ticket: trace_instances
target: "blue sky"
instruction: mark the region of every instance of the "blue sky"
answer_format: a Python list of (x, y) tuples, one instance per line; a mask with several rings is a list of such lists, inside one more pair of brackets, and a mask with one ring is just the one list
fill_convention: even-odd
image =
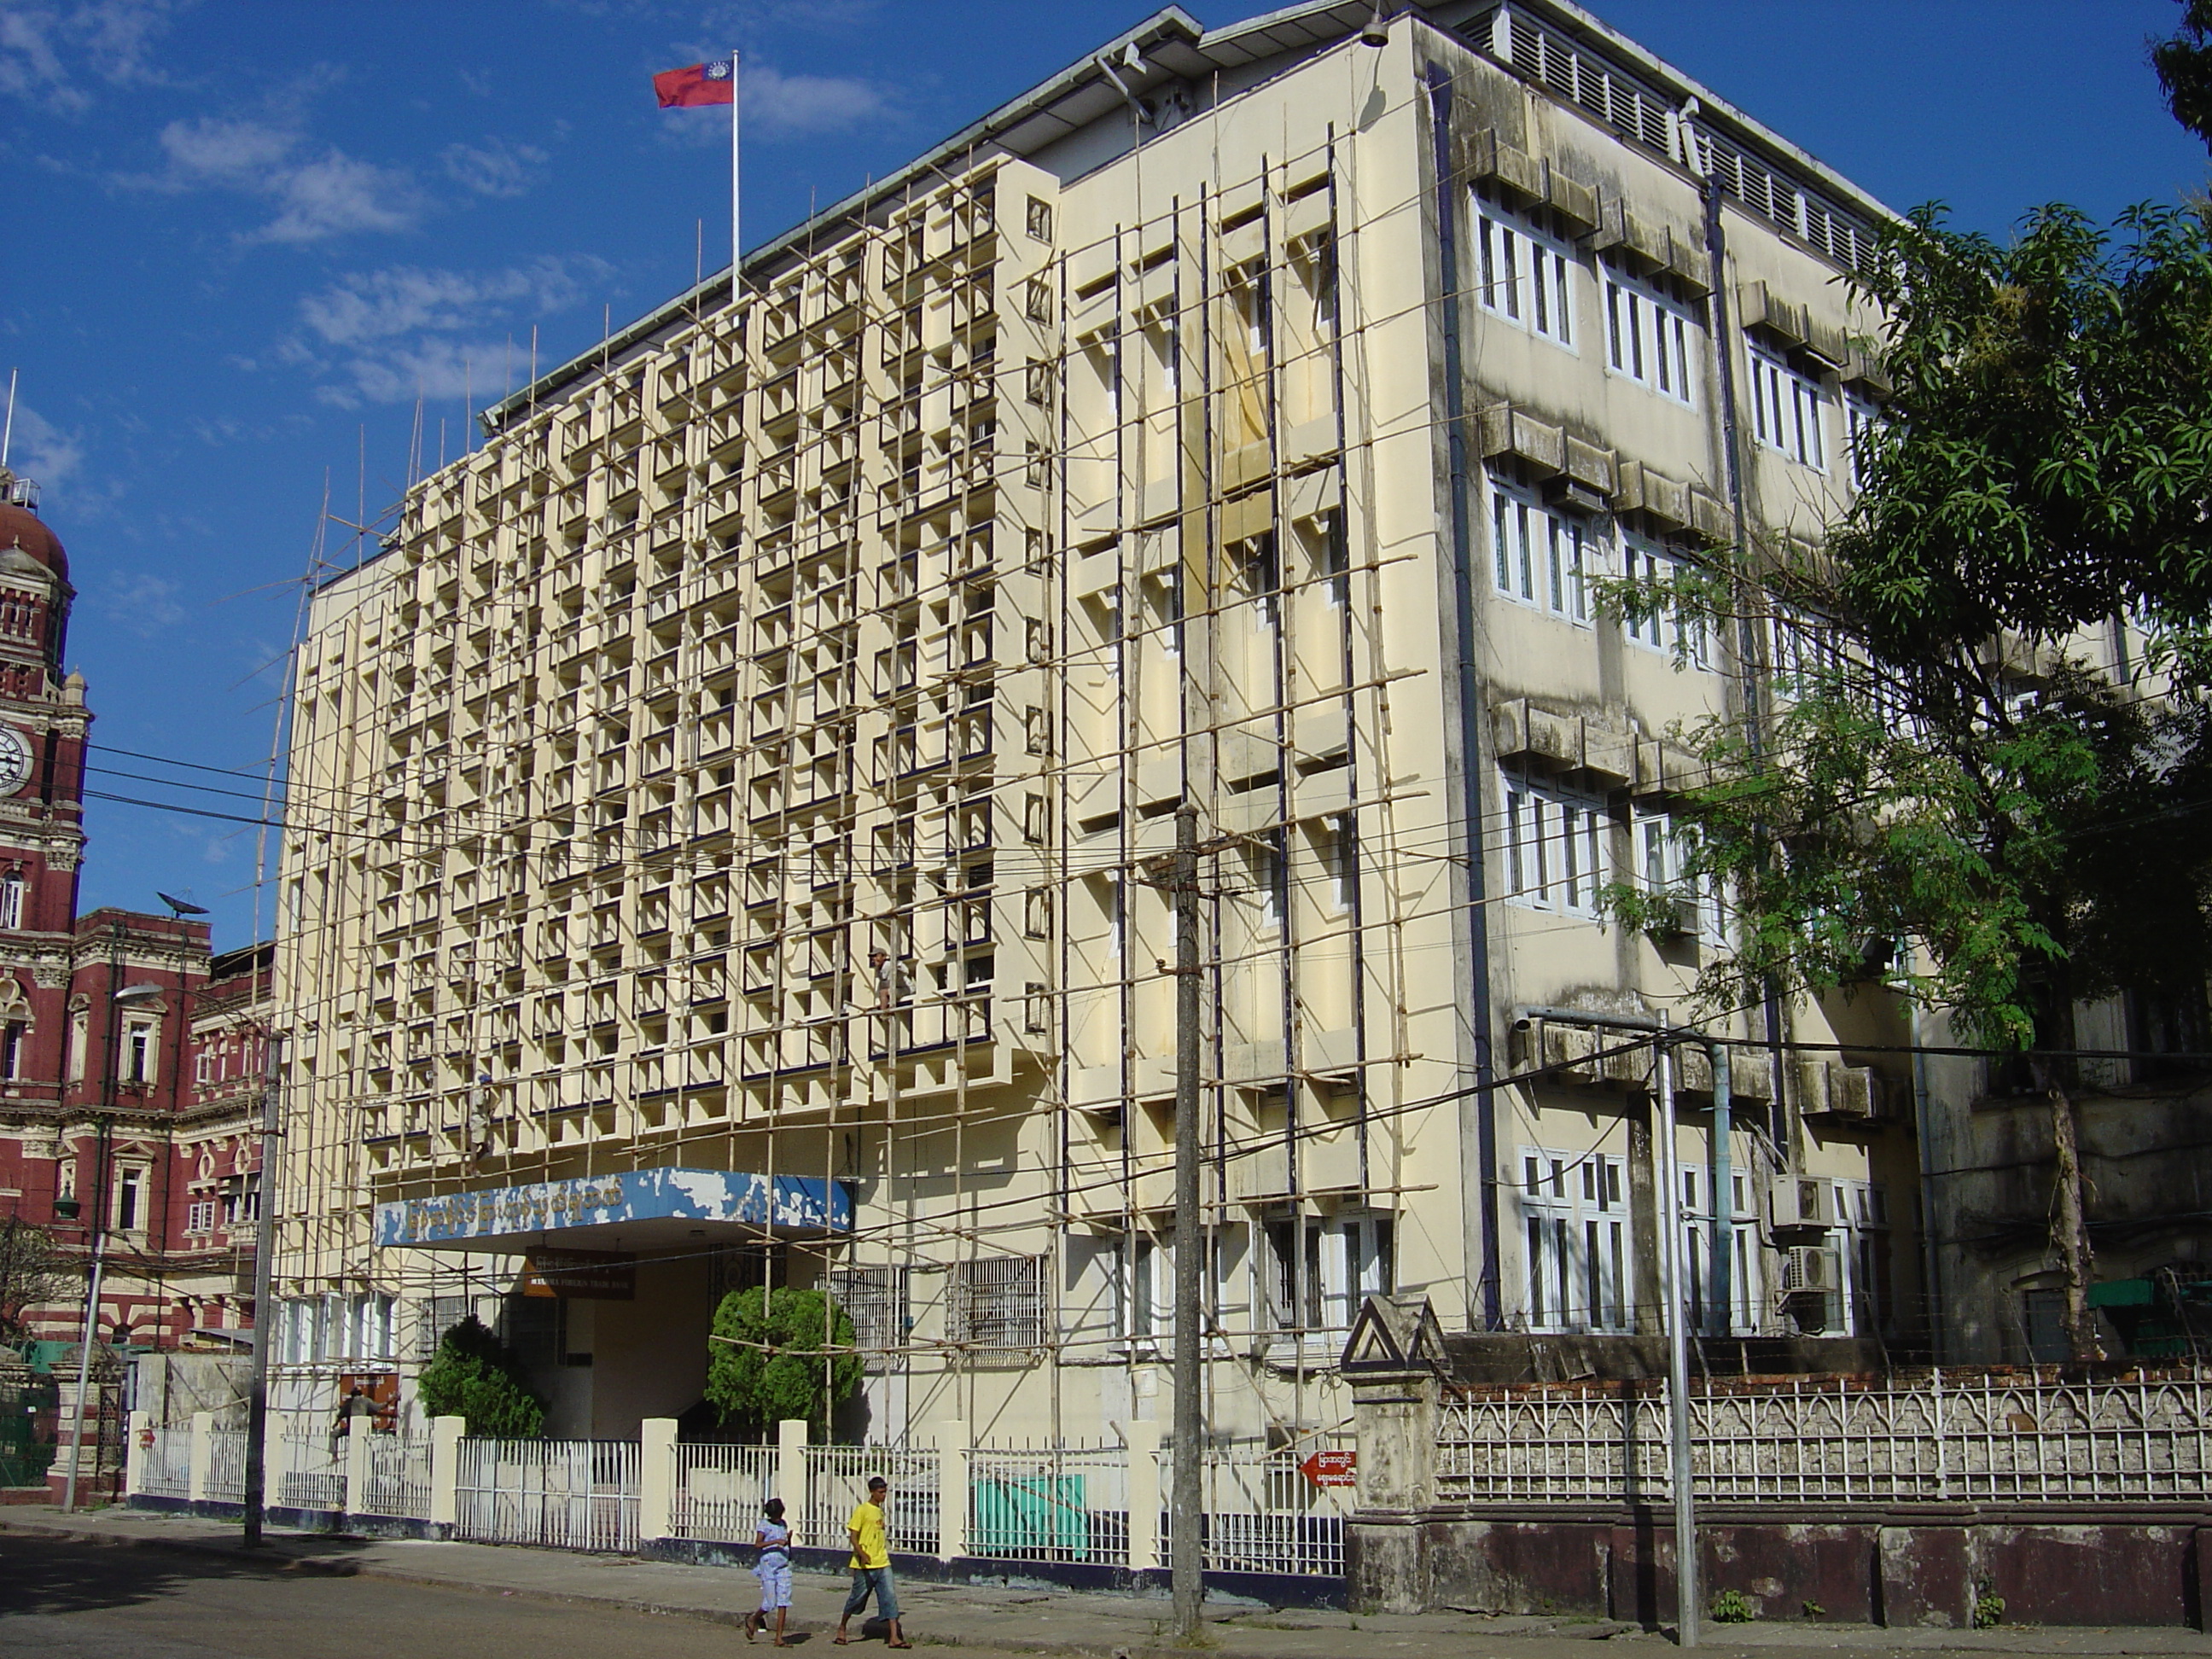
[[(269, 750), (274, 696), (327, 484), (333, 514), (378, 514), (404, 478), (419, 389), (426, 461), (461, 447), (465, 392), (480, 403), (525, 377), (534, 324), (543, 363), (561, 361), (691, 281), (702, 217), (708, 270), (726, 263), (726, 127), (722, 112), (657, 110), (648, 76), (736, 43), (747, 55), (747, 241), (764, 240), (1137, 22), (1148, 8), (1092, 0), (774, 0), (682, 5), (631, 0), (0, 0), (0, 369), (22, 372), (14, 462), (46, 486), (45, 516), (69, 544), (80, 595), (69, 655), (90, 679), (100, 790), (255, 813), (254, 801), (184, 793), (117, 773), (165, 771), (114, 749), (217, 767), (256, 767)], [(2144, 38), (2174, 27), (2173, 0), (1598, 0), (1597, 13), (1899, 208), (1942, 198), (1964, 224), (2000, 234), (2033, 204), (2071, 199), (2098, 215), (2205, 185), (2206, 152), (2167, 118), (2144, 59)], [(254, 832), (236, 824), (94, 801), (84, 902), (148, 906), (157, 887), (214, 907), (221, 946), (245, 942), (253, 925)], [(1187, 9), (1215, 25), (1259, 8), (1201, 2)], [(343, 562), (352, 532), (325, 526), (326, 556)], [(252, 795), (249, 781), (170, 773)]]

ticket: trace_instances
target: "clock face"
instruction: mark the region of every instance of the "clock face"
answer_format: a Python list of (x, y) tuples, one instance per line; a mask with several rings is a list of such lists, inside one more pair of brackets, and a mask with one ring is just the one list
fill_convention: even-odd
[(21, 732), (10, 726), (0, 724), (0, 795), (12, 795), (20, 790), (29, 779), (32, 768), (32, 752), (29, 744)]

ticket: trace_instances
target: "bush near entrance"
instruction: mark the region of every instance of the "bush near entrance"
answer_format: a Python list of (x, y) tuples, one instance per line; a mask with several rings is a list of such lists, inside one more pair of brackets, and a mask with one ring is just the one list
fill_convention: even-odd
[(781, 1419), (799, 1419), (825, 1425), (832, 1412), (858, 1389), (864, 1368), (854, 1346), (853, 1322), (830, 1295), (823, 1291), (787, 1287), (736, 1291), (725, 1297), (714, 1316), (705, 1397), (726, 1425), (757, 1436)]

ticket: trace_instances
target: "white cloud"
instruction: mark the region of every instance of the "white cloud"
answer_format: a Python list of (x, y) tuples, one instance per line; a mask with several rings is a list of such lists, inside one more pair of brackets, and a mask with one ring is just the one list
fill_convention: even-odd
[(150, 637), (185, 623), (191, 614), (177, 599), (181, 588), (176, 581), (148, 572), (111, 571), (94, 598), (94, 607), (107, 621), (143, 637)]
[(76, 3), (37, 3), (35, 0), (0, 0), (0, 92), (62, 113), (82, 113), (96, 101), (84, 82), (89, 79), (115, 88), (166, 82), (154, 45), (186, 0), (76, 0)]
[(482, 147), (458, 143), (447, 146), (441, 155), (447, 175), (470, 191), (486, 196), (511, 197), (526, 194), (534, 181), (535, 170), (548, 159), (545, 152), (535, 147), (492, 137)]
[(745, 125), (774, 133), (818, 133), (852, 127), (883, 114), (886, 106), (881, 93), (870, 83), (854, 78), (783, 74), (770, 67), (747, 65), (741, 82), (742, 116)]
[(36, 411), (19, 400), (15, 409), (9, 459), (11, 470), (40, 483), (45, 489), (61, 487), (76, 476), (84, 459), (84, 449), (79, 434), (57, 428)]
[(305, 332), (280, 346), (280, 356), (332, 378), (317, 391), (320, 400), (349, 407), (359, 402), (404, 402), (415, 397), (448, 398), (470, 393), (480, 399), (525, 381), (529, 368), (527, 331), (532, 320), (579, 304), (591, 283), (604, 283), (613, 269), (594, 256), (544, 258), (498, 270), (474, 272), (401, 266), (351, 275), (300, 302)]
[(270, 199), (279, 210), (273, 220), (244, 239), (250, 241), (304, 242), (354, 231), (408, 230), (419, 220), (424, 204), (409, 174), (358, 160), (333, 149), (319, 155), (301, 155), (299, 133), (289, 127), (246, 118), (204, 117), (169, 123), (158, 135), (169, 171), (150, 183), (171, 190), (225, 188)]

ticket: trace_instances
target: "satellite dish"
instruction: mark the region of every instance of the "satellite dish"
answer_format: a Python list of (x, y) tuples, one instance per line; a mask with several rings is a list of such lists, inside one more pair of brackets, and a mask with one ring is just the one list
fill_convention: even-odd
[(190, 915), (204, 915), (211, 913), (207, 908), (157, 890), (157, 896), (177, 916)]

